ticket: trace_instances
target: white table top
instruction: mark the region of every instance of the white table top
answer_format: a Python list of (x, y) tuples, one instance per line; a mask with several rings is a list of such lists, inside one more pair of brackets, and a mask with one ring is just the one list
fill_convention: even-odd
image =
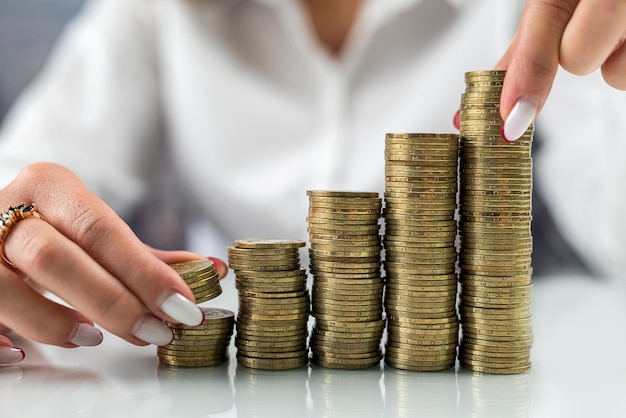
[[(474, 374), (464, 369), (433, 373), (404, 372), (387, 366), (359, 371), (344, 371), (313, 367), (281, 372), (256, 371), (237, 366), (233, 353), (229, 364), (212, 368), (170, 370), (158, 367), (155, 347), (137, 347), (106, 333), (104, 344), (95, 348), (64, 349), (36, 344), (14, 337), (14, 342), (26, 351), (27, 357), (20, 365), (0, 368), (0, 417), (116, 417), (158, 418), (163, 417), (375, 417), (621, 417), (626, 416), (623, 397), (626, 393), (626, 358), (622, 350), (626, 343), (626, 280), (601, 280), (586, 278), (561, 277), (536, 279), (533, 300), (535, 342), (532, 352), (533, 370), (528, 374), (504, 376)], [(225, 294), (206, 304), (236, 310), (236, 296), (231, 276), (224, 281)]]

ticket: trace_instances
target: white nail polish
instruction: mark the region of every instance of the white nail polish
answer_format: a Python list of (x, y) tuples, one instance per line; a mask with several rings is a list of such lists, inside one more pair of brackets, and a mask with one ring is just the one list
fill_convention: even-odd
[(23, 360), (25, 356), (23, 351), (20, 348), (2, 346), (0, 349), (0, 365), (5, 365), (14, 364), (19, 362)]
[(78, 346), (96, 346), (100, 344), (103, 340), (103, 336), (101, 331), (93, 326), (89, 324), (85, 323), (77, 323), (74, 328), (67, 341)]
[(514, 141), (520, 138), (528, 128), (533, 121), (536, 115), (538, 107), (538, 103), (535, 99), (524, 97), (517, 101), (507, 118), (503, 127), (503, 136), (506, 141)]
[(160, 346), (169, 344), (173, 338), (173, 333), (162, 321), (151, 315), (144, 315), (135, 325), (132, 331), (132, 334), (139, 339), (148, 343)]
[(176, 293), (168, 297), (161, 303), (160, 307), (163, 312), (178, 322), (190, 326), (196, 326), (201, 324), (204, 319), (204, 314), (202, 310), (187, 298), (180, 294)]

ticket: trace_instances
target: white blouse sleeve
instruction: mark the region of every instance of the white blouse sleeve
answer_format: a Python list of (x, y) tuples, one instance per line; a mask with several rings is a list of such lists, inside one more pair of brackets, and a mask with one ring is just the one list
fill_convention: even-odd
[(24, 166), (39, 161), (53, 161), (72, 169), (95, 192), (120, 213), (125, 212), (145, 194), (146, 180), (160, 145), (160, 118), (158, 78), (153, 24), (148, 1), (110, 0), (96, 0), (89, 4), (78, 18), (68, 26), (46, 67), (23, 94), (7, 117), (0, 133), (0, 187), (6, 186)]

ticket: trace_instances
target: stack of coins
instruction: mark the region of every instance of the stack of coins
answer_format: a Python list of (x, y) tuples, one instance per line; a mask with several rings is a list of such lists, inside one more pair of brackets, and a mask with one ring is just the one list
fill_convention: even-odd
[(434, 371), (447, 369), (455, 365), (458, 334), (458, 319), (456, 310), (457, 280), (455, 271), (456, 255), (455, 243), (457, 228), (455, 218), (457, 186), (458, 134), (387, 134), (385, 148), (385, 207), (383, 211), (385, 222), (385, 264), (387, 287), (385, 301), (388, 323), (385, 362), (395, 368), (418, 371)]
[(202, 303), (210, 300), (218, 296), (222, 293), (219, 276), (212, 261), (208, 260), (192, 260), (173, 264), (169, 264), (183, 279), (191, 289), (196, 299), (196, 303)]
[(299, 368), (308, 364), (307, 338), (308, 334), (307, 326), (310, 301), (306, 285), (306, 272), (300, 268), (299, 248), (305, 246), (305, 241), (282, 240), (248, 239), (236, 241), (234, 246), (228, 248), (229, 265), (235, 272), (239, 298), (239, 309), (237, 319), (237, 333), (235, 341), (238, 363), (243, 366), (256, 369), (279, 370)]
[(501, 136), (503, 122), (500, 116), (499, 102), (505, 75), (505, 71), (479, 71), (465, 74), (466, 88), (461, 103), (460, 194), (460, 234), (461, 300), (460, 309), (463, 334), (459, 358), (462, 365), (474, 371), (502, 374), (522, 373), (530, 369), (530, 351), (533, 339), (530, 308), (531, 298), (531, 255), (532, 251), (531, 224), (532, 168), (531, 150), (533, 127), (529, 128), (521, 138), (509, 144)]
[(202, 307), (205, 319), (201, 325), (194, 327), (167, 322), (166, 323), (172, 330), (174, 338), (168, 345), (157, 347), (157, 355), (161, 364), (182, 367), (201, 367), (214, 366), (225, 363), (228, 359), (229, 346), (234, 326), (234, 313), (228, 310)]
[(310, 242), (310, 269), (313, 277), (312, 314), (315, 318), (310, 344), (312, 362), (323, 367), (345, 369), (356, 369), (372, 367), (380, 362), (381, 356), (380, 344), (384, 327), (382, 300), (384, 281), (381, 275), (381, 243), (379, 219), (382, 201), (376, 192), (354, 192), (308, 191), (309, 203), (308, 229)]

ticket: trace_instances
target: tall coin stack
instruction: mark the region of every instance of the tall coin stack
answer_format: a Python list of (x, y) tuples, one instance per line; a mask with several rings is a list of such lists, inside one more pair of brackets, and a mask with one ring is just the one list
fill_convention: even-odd
[(379, 364), (381, 357), (380, 345), (384, 326), (382, 299), (384, 283), (381, 273), (381, 243), (379, 219), (382, 201), (376, 192), (354, 192), (308, 191), (309, 201), (308, 228), (310, 244), (310, 270), (313, 276), (312, 299), (312, 314), (315, 318), (310, 344), (312, 362), (322, 367), (344, 369), (363, 369)]
[(237, 333), (235, 340), (238, 364), (254, 369), (279, 370), (299, 368), (308, 364), (307, 338), (308, 334), (309, 293), (306, 287), (306, 271), (300, 268), (299, 248), (306, 246), (305, 241), (287, 240), (246, 239), (236, 241), (234, 246), (228, 247), (228, 258), (230, 267), (235, 271), (239, 300), (239, 309), (236, 323)]
[[(205, 315), (205, 321), (197, 327), (192, 327), (174, 323), (166, 322), (167, 326), (173, 331), (174, 339), (169, 344), (157, 348), (157, 355), (161, 364), (185, 367), (198, 367), (213, 366), (221, 364), (228, 360), (228, 348), (233, 329), (234, 316), (232, 312), (207, 308), (202, 308)], [(219, 296), (222, 292), (218, 274), (212, 261), (208, 260), (191, 260), (170, 265), (191, 288), (197, 303), (205, 302)]]
[(388, 325), (385, 352), (385, 362), (395, 368), (418, 371), (434, 371), (448, 369), (455, 365), (459, 323), (456, 310), (457, 278), (455, 273), (456, 253), (455, 243), (457, 228), (455, 218), (457, 186), (458, 134), (387, 134), (385, 148), (385, 207), (383, 211), (385, 222), (385, 265), (387, 288), (385, 298)]
[(533, 130), (532, 126), (516, 142), (508, 143), (501, 136), (503, 122), (500, 116), (499, 102), (505, 75), (505, 71), (478, 71), (465, 73), (466, 89), (461, 101), (460, 196), (460, 268), (461, 296), (460, 309), (462, 329), (462, 339), (459, 356), (462, 366), (474, 371), (501, 374), (521, 373), (530, 369), (530, 351), (533, 339), (530, 308), (532, 287), (531, 282), (531, 256), (532, 250), (531, 221), (532, 168), (531, 149)]
[(173, 332), (174, 338), (169, 344), (157, 347), (157, 355), (161, 364), (180, 367), (202, 367), (215, 366), (225, 363), (229, 358), (229, 348), (234, 326), (234, 313), (224, 309), (202, 307), (204, 314), (204, 321), (201, 325), (193, 327), (174, 323), (166, 322)]

